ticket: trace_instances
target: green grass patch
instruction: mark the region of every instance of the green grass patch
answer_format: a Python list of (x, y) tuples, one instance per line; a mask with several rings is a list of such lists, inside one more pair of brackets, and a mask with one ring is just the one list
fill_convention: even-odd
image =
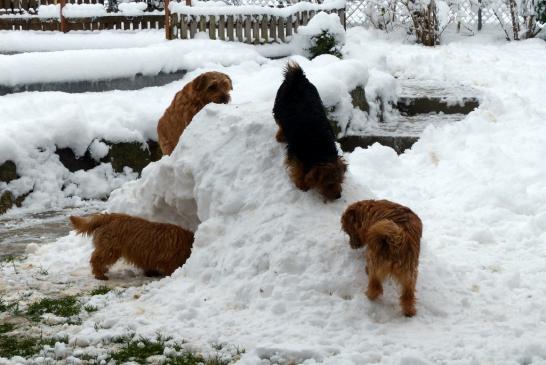
[(100, 295), (104, 295), (111, 291), (112, 289), (108, 287), (103, 285), (104, 286), (100, 286), (92, 290), (89, 294), (92, 296)]
[(37, 302), (32, 303), (27, 309), (26, 313), (29, 318), (34, 321), (39, 321), (42, 315), (48, 313), (61, 317), (68, 318), (79, 314), (82, 306), (75, 296), (68, 296), (58, 299), (45, 298)]
[(13, 324), (7, 323), (4, 323), (0, 324), (0, 334), (4, 334), (12, 331), (15, 327)]
[(89, 305), (85, 305), (83, 308), (86, 312), (90, 313), (98, 311), (98, 308), (95, 306), (91, 305), (87, 304)]
[(147, 363), (147, 359), (152, 356), (163, 355), (166, 347), (174, 349), (176, 353), (165, 355), (164, 364), (171, 365), (227, 365), (232, 361), (221, 358), (219, 355), (213, 357), (207, 358), (200, 354), (186, 350), (183, 350), (180, 343), (172, 343), (171, 338), (158, 335), (155, 340), (138, 337), (132, 335), (113, 338), (111, 342), (122, 344), (120, 348), (114, 351), (110, 355), (110, 359), (119, 364), (132, 361), (141, 364)]
[(68, 337), (58, 338), (51, 338), (35, 337), (16, 335), (0, 335), (0, 357), (10, 358), (16, 356), (27, 358), (39, 353), (46, 345), (53, 346), (58, 342), (68, 343)]
[(13, 315), (19, 315), (21, 311), (20, 310), (18, 301), (8, 302), (0, 298), (0, 313), (7, 312), (9, 312)]

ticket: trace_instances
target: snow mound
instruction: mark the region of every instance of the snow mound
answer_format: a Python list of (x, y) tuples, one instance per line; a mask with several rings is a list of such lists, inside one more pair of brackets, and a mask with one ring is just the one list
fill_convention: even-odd
[[(373, 355), (356, 355), (361, 345), (360, 337), (388, 322), (395, 327), (406, 324), (397, 303), (398, 291), (387, 284), (385, 301), (379, 305), (369, 302), (363, 294), (366, 282), (362, 252), (351, 250), (340, 226), (340, 217), (346, 206), (354, 201), (374, 197), (369, 189), (357, 182), (350, 169), (347, 174), (342, 199), (325, 205), (317, 192), (300, 192), (290, 181), (284, 167), (284, 146), (275, 141), (276, 126), (271, 113), (271, 104), (265, 103), (231, 105), (208, 105), (194, 118), (172, 155), (148, 166), (139, 180), (128, 183), (112, 194), (108, 204), (110, 211), (121, 211), (159, 221), (177, 223), (197, 232), (191, 258), (169, 278), (150, 284), (138, 300), (128, 292), (124, 299), (110, 304), (107, 311), (97, 313), (93, 320), (85, 323), (77, 335), (87, 337), (92, 343), (132, 328), (145, 336), (153, 336), (157, 331), (202, 344), (219, 342), (242, 346), (247, 350), (242, 363), (256, 363), (261, 359), (284, 359), (288, 361), (322, 361), (329, 358), (365, 361)], [(419, 291), (424, 283), (427, 287), (419, 297), (418, 312), (430, 320), (445, 313), (450, 306), (444, 284), (457, 291), (459, 281), (424, 249)], [(85, 267), (89, 251), (81, 253), (82, 241), (89, 242), (86, 238), (74, 238), (72, 245), (63, 239), (63, 254)], [(50, 253), (56, 244), (42, 249), (39, 255), (42, 259), (60, 261)], [(108, 329), (95, 330), (93, 325), (108, 320)]]

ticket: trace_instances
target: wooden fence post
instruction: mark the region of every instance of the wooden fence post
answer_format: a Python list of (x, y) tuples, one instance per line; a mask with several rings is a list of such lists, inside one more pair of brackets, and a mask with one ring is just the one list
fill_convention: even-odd
[(69, 31), (68, 26), (65, 16), (64, 18), (63, 10), (66, 3), (66, 0), (60, 0), (60, 23), (61, 31), (65, 33)]
[(169, 8), (169, 4), (171, 2), (168, 0), (164, 0), (164, 6), (165, 18), (164, 22), (165, 32), (165, 36), (167, 40), (172, 40), (172, 35), (171, 20), (171, 16)]

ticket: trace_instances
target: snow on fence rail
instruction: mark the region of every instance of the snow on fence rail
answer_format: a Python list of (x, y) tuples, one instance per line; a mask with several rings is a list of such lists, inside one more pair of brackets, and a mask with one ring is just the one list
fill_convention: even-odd
[(276, 8), (265, 6), (229, 6), (207, 7), (191, 7), (178, 3), (171, 3), (168, 8), (170, 12), (169, 19), (170, 24), (167, 37), (171, 39), (175, 38), (186, 39), (194, 38), (196, 32), (206, 32), (210, 39), (215, 39), (244, 42), (251, 44), (260, 44), (278, 42), (283, 43), (288, 42), (297, 31), (299, 26), (307, 25), (309, 21), (316, 13), (321, 11), (338, 14), (343, 26), (345, 26), (345, 0), (333, 0), (321, 4), (302, 2), (284, 8)]
[(160, 29), (164, 28), (165, 19), (163, 11), (159, 11), (146, 2), (119, 3), (119, 8), (116, 0), (0, 0), (0, 30), (58, 30), (62, 31), (75, 30), (97, 30), (108, 29), (125, 30), (148, 29)]
[[(38, 16), (38, 6), (59, 6), (53, 4), (101, 4), (109, 12), (100, 16), (86, 17), (66, 17), (64, 30), (89, 30), (112, 29), (128, 30), (141, 29), (163, 29), (165, 22), (163, 7), (163, 0), (148, 0), (138, 3), (120, 3), (118, 12), (118, 0), (0, 0), (0, 30), (62, 30), (61, 20), (59, 16), (48, 17)], [(482, 24), (493, 23), (510, 23), (510, 15), (505, 0), (449, 0), (449, 21), (456, 24), (459, 29), (479, 30)], [(402, 0), (346, 0), (346, 9), (341, 15), (347, 26), (366, 25), (377, 26), (374, 22), (374, 16), (388, 12), (392, 23), (411, 25), (411, 18), (402, 4)], [(235, 13), (244, 12), (244, 8), (260, 7), (264, 9), (282, 6), (286, 9), (291, 6), (301, 6), (298, 0), (223, 0), (226, 5), (224, 10), (231, 9), (229, 14), (211, 14), (202, 16), (208, 17), (213, 16), (215, 20), (213, 33), (217, 33), (228, 27), (228, 17), (233, 15), (233, 25), (237, 31), (236, 20), (241, 18)], [(183, 38), (180, 34), (173, 32), (173, 27), (179, 33), (183, 26), (182, 19), (196, 18), (198, 14), (190, 13), (169, 18), (173, 21), (178, 20), (180, 27), (176, 27), (174, 21), (166, 31)], [(122, 5), (134, 5), (138, 4), (147, 6), (147, 12), (129, 14), (123, 11)], [(245, 21), (251, 23), (251, 32), (256, 26), (256, 20), (245, 20), (250, 14), (241, 13), (245, 16), (240, 27), (241, 36), (233, 35), (235, 39), (245, 38)], [(203, 11), (207, 8), (217, 8), (220, 1), (193, 1), (194, 5), (214, 4), (210, 6), (195, 6), (196, 11)], [(195, 19), (186, 23), (191, 34), (191, 24), (196, 23), (195, 29), (203, 30), (203, 21), (199, 18), (197, 23)], [(287, 29), (282, 35), (277, 34), (275, 39), (285, 36), (291, 31)], [(258, 26), (258, 32), (262, 29), (263, 21)], [(267, 18), (280, 16), (268, 14)], [(271, 29), (267, 41), (271, 39)], [(272, 20), (268, 20), (268, 25), (271, 26)], [(277, 21), (276, 30), (279, 26), (278, 22), (285, 19)], [(211, 31), (206, 26), (204, 31)], [(306, 3), (315, 6), (319, 4)], [(217, 39), (222, 39), (220, 33)], [(225, 22), (220, 20), (222, 15)]]

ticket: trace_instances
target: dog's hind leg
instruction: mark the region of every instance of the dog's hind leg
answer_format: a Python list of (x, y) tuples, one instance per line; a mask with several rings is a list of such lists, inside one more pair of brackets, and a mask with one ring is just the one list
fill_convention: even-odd
[(383, 288), (381, 279), (373, 273), (371, 273), (368, 278), (368, 287), (366, 293), (367, 297), (371, 300), (375, 300), (376, 299), (383, 294)]
[(370, 300), (374, 300), (383, 294), (383, 288), (382, 284), (384, 277), (381, 272), (375, 265), (368, 261), (368, 264), (366, 265), (366, 269), (368, 276), (368, 287), (366, 291), (366, 295)]
[(106, 250), (95, 249), (91, 256), (90, 263), (92, 268), (92, 272), (96, 279), (101, 280), (108, 280), (108, 277), (105, 275), (111, 265), (112, 265), (120, 258), (121, 254), (113, 250)]
[(403, 278), (398, 278), (398, 282), (399, 281), (402, 288), (402, 293), (400, 297), (400, 304), (403, 312), (405, 316), (410, 317), (414, 316), (416, 314), (415, 303), (416, 302), (415, 295), (415, 277), (409, 278), (405, 277)]

